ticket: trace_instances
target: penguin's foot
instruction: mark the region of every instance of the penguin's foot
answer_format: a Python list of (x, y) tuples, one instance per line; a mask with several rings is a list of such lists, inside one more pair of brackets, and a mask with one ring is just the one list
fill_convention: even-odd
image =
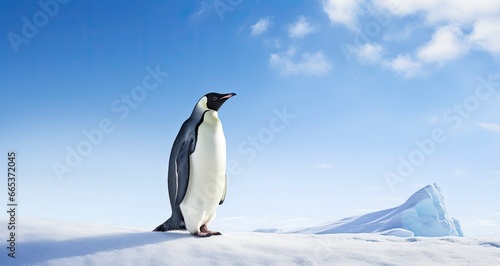
[(208, 227), (206, 225), (202, 225), (200, 228), (200, 231), (203, 233), (207, 233), (211, 235), (223, 235), (220, 232), (216, 231), (208, 230)]
[(202, 237), (208, 237), (212, 236), (212, 234), (205, 232), (198, 232), (194, 234), (195, 236)]

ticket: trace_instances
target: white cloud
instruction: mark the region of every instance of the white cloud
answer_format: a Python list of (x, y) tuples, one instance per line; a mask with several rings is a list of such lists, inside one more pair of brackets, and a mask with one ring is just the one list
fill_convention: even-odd
[(454, 25), (449, 25), (438, 27), (433, 34), (430, 41), (417, 49), (415, 57), (408, 54), (400, 54), (394, 59), (384, 61), (384, 65), (399, 74), (401, 74), (406, 78), (412, 78), (425, 75), (424, 70), (451, 60), (461, 57), (469, 51), (470, 47), (469, 43), (466, 39), (460, 27), (453, 24)]
[(316, 164), (311, 167), (315, 168), (326, 169), (330, 169), (334, 167), (331, 164), (327, 163), (318, 163), (320, 164)]
[(466, 24), (467, 23), (472, 23), (480, 18), (494, 16), (500, 14), (500, 1), (482, 0), (442, 0), (438, 1), (434, 0), (405, 1), (395, 0), (376, 0), (373, 5), (380, 9), (385, 9), (398, 16), (403, 16), (419, 14), (423, 15), (428, 24), (449, 23), (449, 22)]
[(250, 27), (252, 36), (256, 36), (261, 34), (265, 32), (269, 29), (272, 24), (271, 18), (270, 17), (266, 17), (264, 18), (260, 18), (259, 21)]
[[(376, 0), (365, 4), (364, 8), (371, 8), (381, 13), (388, 12), (393, 15), (392, 18), (399, 17), (411, 17), (412, 25), (418, 24), (422, 27), (436, 27), (436, 29), (428, 42), (420, 46), (416, 51), (399, 52), (403, 54), (411, 54), (412, 56), (403, 57), (399, 56), (389, 64), (393, 70), (401, 72), (407, 77), (414, 77), (420, 71), (415, 71), (442, 64), (448, 61), (459, 58), (469, 53), (471, 49), (484, 51), (496, 57), (500, 57), (500, 1), (482, 0), (442, 0), (438, 1), (434, 0), (407, 1), (393, 0)], [(389, 32), (384, 40), (389, 42), (395, 40), (393, 34)], [(392, 23), (393, 31), (398, 32), (399, 25)], [(408, 34), (415, 34), (410, 30)], [(425, 22), (420, 24), (419, 19)]]
[[(427, 0), (413, 1), (384, 0), (375, 0), (374, 5), (378, 8), (387, 10), (393, 14), (400, 16), (405, 16), (417, 13), (424, 15), (427, 21), (435, 21), (435, 14), (438, 10), (446, 7), (448, 0), (440, 1)], [(442, 12), (441, 20), (445, 18), (444, 13), (447, 11), (443, 10), (439, 10)]]
[(414, 58), (408, 54), (400, 54), (396, 57), (392, 59), (383, 58), (386, 51), (382, 45), (375, 43), (367, 43), (367, 44), (355, 46), (348, 48), (350, 53), (352, 53), (360, 63), (365, 64), (374, 64), (383, 66), (407, 78), (413, 78), (419, 76), (424, 76), (424, 71), (425, 63), (420, 60)]
[(270, 57), (269, 62), (271, 66), (279, 70), (282, 75), (295, 75), (316, 76), (320, 76), (324, 75), (329, 72), (331, 68), (330, 64), (324, 55), (322, 51), (320, 51), (313, 53), (305, 52), (298, 58), (296, 58), (296, 50), (292, 48), (285, 52), (271, 54)]
[(487, 123), (483, 122), (479, 123), (480, 124), (478, 125), (482, 128), (495, 132), (500, 132), (500, 125), (498, 124), (492, 123)]
[(418, 49), (416, 55), (411, 55), (407, 53), (402, 53), (392, 59), (383, 58), (387, 52), (383, 46), (377, 43), (368, 43), (348, 48), (350, 52), (363, 64), (380, 64), (407, 78), (412, 78), (424, 75), (426, 70), (450, 60), (452, 60), (461, 56), (469, 51), (469, 43), (465, 40), (464, 35), (459, 27), (455, 25), (448, 25), (436, 29), (430, 41)]
[(410, 55), (406, 54), (399, 54), (395, 59), (388, 61), (387, 60), (384, 64), (392, 70), (399, 74), (401, 74), (406, 78), (412, 78), (423, 74), (422, 69), (422, 63), (413, 59)]
[(353, 30), (357, 29), (357, 16), (360, 11), (361, 4), (364, 3), (364, 0), (323, 0), (323, 9), (327, 14), (329, 18), (332, 23), (340, 23)]
[[(354, 44), (346, 44), (349, 60), (352, 55), (362, 64), (371, 64), (383, 66), (407, 78), (424, 76), (438, 69), (447, 62), (458, 59), (473, 51), (481, 50), (494, 56), (500, 58), (500, 1), (482, 0), (421, 0), (417, 1), (379, 0), (370, 1), (362, 0), (322, 0), (323, 10), (328, 16), (331, 22), (339, 24), (357, 32), (354, 38)], [(288, 27), (290, 37), (302, 37), (311, 32), (309, 23), (300, 24), (300, 19), (293, 25)], [(387, 49), (393, 47), (390, 42), (416, 40), (428, 38), (426, 43), (412, 43), (416, 49), (393, 51)], [(367, 30), (368, 24), (379, 22), (380, 32), (383, 36), (373, 36)], [(358, 19), (369, 19), (366, 25), (359, 24)], [(413, 38), (415, 34), (426, 34), (417, 38)], [(410, 20), (401, 20), (397, 17), (406, 18)], [(377, 39), (381, 43), (371, 43)], [(379, 21), (382, 16), (385, 23)], [(431, 35), (428, 30), (434, 28)], [(305, 18), (301, 17), (303, 21), (308, 22)]]
[[(422, 14), (429, 25), (438, 25), (444, 23), (449, 23), (457, 25), (458, 30), (472, 26), (473, 28), (472, 33), (468, 37), (470, 41), (477, 48), (498, 56), (500, 55), (500, 1), (482, 0), (446, 0), (438, 1), (430, 0), (410, 1), (388, 0), (377, 0), (373, 5), (379, 9), (387, 10), (393, 14), (400, 16), (416, 15)], [(461, 37), (461, 30), (459, 35), (455, 34), (459, 31), (455, 29), (446, 36), (446, 32), (442, 32), (444, 37), (443, 42), (454, 40), (452, 33), (457, 37)], [(454, 51), (460, 55), (460, 49)], [(455, 45), (454, 48), (459, 48), (461, 45)]]
[(469, 49), (468, 42), (464, 41), (464, 37), (462, 32), (460, 28), (456, 25), (450, 25), (437, 28), (433, 35), (431, 40), (422, 47), (418, 49), (417, 58), (425, 62), (432, 63), (440, 63), (451, 60), (455, 59), (467, 53)]
[(288, 26), (288, 32), (290, 37), (293, 38), (302, 38), (311, 33), (314, 32), (315, 29), (310, 23), (304, 16), (299, 16), (295, 22)]
[(473, 31), (470, 36), (470, 40), (476, 47), (480, 49), (491, 53), (497, 56), (500, 56), (500, 17), (494, 18), (482, 18), (478, 20), (474, 23)]
[(354, 51), (353, 51), (356, 56), (361, 63), (366, 64), (372, 64), (381, 62), (384, 49), (381, 45), (377, 44), (368, 43), (363, 45), (356, 47), (358, 48)]

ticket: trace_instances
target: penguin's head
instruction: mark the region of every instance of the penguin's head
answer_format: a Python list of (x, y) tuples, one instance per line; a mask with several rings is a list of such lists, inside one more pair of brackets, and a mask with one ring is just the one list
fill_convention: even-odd
[(218, 111), (219, 109), (226, 100), (236, 95), (235, 93), (231, 93), (223, 94), (211, 92), (203, 96), (202, 98), (206, 103), (206, 108), (210, 110)]

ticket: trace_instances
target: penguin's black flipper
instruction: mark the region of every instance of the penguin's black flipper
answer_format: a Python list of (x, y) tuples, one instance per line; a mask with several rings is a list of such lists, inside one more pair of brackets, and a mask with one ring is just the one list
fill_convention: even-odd
[(179, 206), (183, 200), (185, 196), (187, 189), (189, 181), (190, 163), (190, 148), (191, 144), (189, 140), (183, 143), (175, 161), (175, 174), (177, 187), (176, 191), (175, 202), (174, 201), (175, 206)]

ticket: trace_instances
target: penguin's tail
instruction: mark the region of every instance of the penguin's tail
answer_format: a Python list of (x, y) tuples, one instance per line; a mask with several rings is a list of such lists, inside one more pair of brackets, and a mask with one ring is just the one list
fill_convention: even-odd
[(156, 227), (153, 231), (154, 232), (162, 232), (174, 230), (186, 230), (186, 228), (184, 222), (182, 221), (177, 222), (172, 219), (172, 217), (171, 217), (163, 223)]
[(154, 229), (153, 232), (163, 232), (168, 231), (167, 227), (164, 225), (168, 222), (165, 222), (161, 224)]

